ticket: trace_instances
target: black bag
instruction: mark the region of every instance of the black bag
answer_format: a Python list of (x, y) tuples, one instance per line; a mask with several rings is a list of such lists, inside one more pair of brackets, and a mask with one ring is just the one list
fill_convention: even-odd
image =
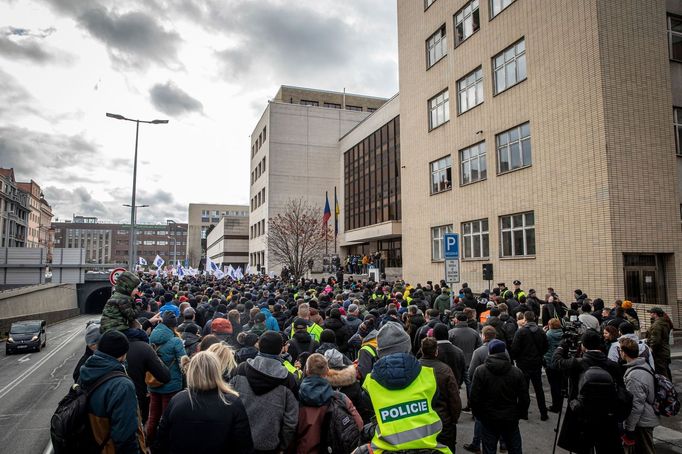
[(323, 449), (330, 453), (349, 453), (359, 446), (361, 432), (356, 425), (353, 416), (347, 407), (344, 394), (335, 391), (327, 408), (323, 428)]
[(56, 410), (51, 419), (50, 435), (55, 454), (80, 453), (86, 454), (93, 453), (100, 453), (109, 440), (109, 434), (101, 444), (96, 442), (90, 426), (88, 404), (90, 396), (97, 388), (110, 379), (117, 377), (128, 377), (123, 371), (114, 371), (102, 376), (88, 390), (78, 385), (73, 385), (67, 394), (59, 403)]
[(582, 373), (578, 385), (578, 396), (569, 403), (573, 412), (589, 424), (597, 424), (605, 417), (612, 417), (620, 422), (625, 420), (630, 414), (632, 407), (633, 396), (625, 387), (617, 385), (608, 371), (598, 366), (591, 366)]

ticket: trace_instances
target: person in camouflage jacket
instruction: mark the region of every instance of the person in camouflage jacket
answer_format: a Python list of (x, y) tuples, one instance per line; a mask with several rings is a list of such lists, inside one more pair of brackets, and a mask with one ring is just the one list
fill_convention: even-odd
[(131, 295), (140, 283), (138, 276), (131, 272), (126, 271), (117, 278), (114, 292), (105, 305), (101, 319), (100, 332), (104, 333), (111, 330), (117, 330), (122, 331), (126, 330), (130, 327), (130, 323), (136, 318), (137, 312), (135, 308), (133, 299)]

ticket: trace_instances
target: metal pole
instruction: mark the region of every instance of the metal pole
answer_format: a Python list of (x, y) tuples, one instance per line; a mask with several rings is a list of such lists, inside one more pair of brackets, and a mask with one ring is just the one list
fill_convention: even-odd
[(139, 119), (136, 123), (136, 129), (135, 144), (134, 159), (133, 182), (131, 208), (131, 220), (129, 246), (129, 262), (128, 267), (131, 268), (134, 263), (136, 241), (135, 234), (136, 212), (136, 186), (137, 166), (138, 146), (139, 124)]

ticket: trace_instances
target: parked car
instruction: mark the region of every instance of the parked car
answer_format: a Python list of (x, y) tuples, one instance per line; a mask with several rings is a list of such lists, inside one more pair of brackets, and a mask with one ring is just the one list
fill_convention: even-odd
[(46, 320), (26, 320), (15, 322), (11, 325), (10, 331), (6, 333), (8, 338), (6, 342), (6, 356), (12, 353), (31, 350), (40, 351), (42, 347), (46, 346)]

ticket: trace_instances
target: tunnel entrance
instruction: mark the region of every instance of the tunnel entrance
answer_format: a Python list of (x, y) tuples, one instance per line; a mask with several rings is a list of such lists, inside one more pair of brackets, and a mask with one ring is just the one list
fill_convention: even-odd
[(85, 314), (101, 314), (105, 305), (107, 301), (111, 296), (112, 290), (110, 286), (106, 286), (95, 290), (87, 297), (85, 304)]

